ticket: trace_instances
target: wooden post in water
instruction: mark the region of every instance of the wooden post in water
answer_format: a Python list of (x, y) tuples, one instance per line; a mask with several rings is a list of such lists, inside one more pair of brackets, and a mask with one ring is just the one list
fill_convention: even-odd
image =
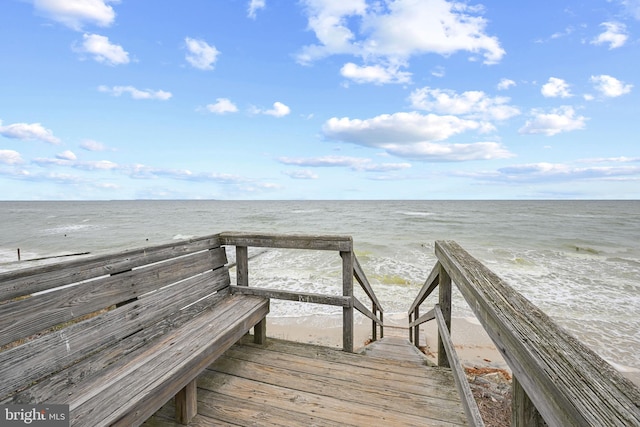
[[(451, 279), (444, 267), (440, 264), (439, 281), (439, 305), (445, 321), (446, 326), (449, 332), (451, 332), (451, 306), (452, 292)], [(438, 366), (445, 367), (450, 367), (443, 342), (442, 337), (438, 333)]]
[(351, 298), (351, 303), (349, 307), (343, 307), (343, 351), (348, 352), (353, 352), (353, 342), (354, 338), (353, 321), (353, 277), (353, 255), (352, 251), (341, 251), (340, 254), (342, 258), (343, 270), (343, 296)]
[(18, 248), (17, 251), (18, 261), (21, 261), (21, 257), (20, 248)]

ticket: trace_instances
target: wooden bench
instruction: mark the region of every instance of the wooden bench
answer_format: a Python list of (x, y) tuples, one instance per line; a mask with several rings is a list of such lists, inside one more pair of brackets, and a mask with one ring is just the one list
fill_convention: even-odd
[(185, 424), (197, 413), (195, 377), (254, 326), (257, 340), (263, 340), (265, 317), (270, 309), (267, 298), (231, 293), (226, 253), (218, 235), (202, 238), (149, 248), (2, 273), (0, 277), (0, 403), (9, 404), (34, 403), (69, 404), (71, 426), (139, 425), (175, 395), (177, 421)]

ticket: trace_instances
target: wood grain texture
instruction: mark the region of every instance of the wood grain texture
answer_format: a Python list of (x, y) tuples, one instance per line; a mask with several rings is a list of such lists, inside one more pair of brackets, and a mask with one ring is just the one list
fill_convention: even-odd
[(0, 273), (0, 301), (4, 301), (72, 283), (76, 283), (98, 277), (105, 276), (133, 269), (140, 266), (162, 261), (191, 253), (215, 248), (220, 246), (220, 240), (217, 235), (214, 235), (146, 248), (132, 250), (119, 253), (93, 257)]
[(254, 247), (301, 249), (327, 250), (338, 251), (352, 251), (353, 247), (352, 236), (314, 235), (274, 234), (267, 234), (236, 232), (224, 232), (219, 234), (222, 244), (227, 245)]
[(352, 307), (351, 299), (349, 297), (318, 294), (270, 289), (240, 286), (231, 286), (230, 289), (234, 293), (259, 296), (276, 299), (301, 302), (344, 307)]
[(441, 310), (439, 305), (436, 305), (434, 309), (439, 333), (448, 361), (448, 366), (451, 366), (456, 387), (462, 399), (462, 402), (469, 424), (475, 426), (484, 427), (484, 423), (473, 394), (471, 390), (464, 370), (458, 358), (451, 338), (449, 329), (447, 326), (445, 317)]
[(438, 241), (435, 246), (437, 258), (449, 274), (502, 355), (523, 388), (546, 422), (553, 426), (621, 426), (640, 425), (640, 389), (616, 371), (598, 355), (557, 325), (553, 320), (469, 254), (456, 243), (451, 241)]
[(214, 250), (201, 252), (160, 263), (115, 275), (111, 275), (38, 295), (29, 298), (0, 305), (0, 346), (21, 338), (25, 338), (59, 324), (71, 321), (87, 314), (143, 296), (147, 293), (214, 269), (221, 268), (227, 262), (223, 249), (219, 248)]
[[(198, 379), (199, 409), (193, 425), (212, 425), (232, 422), (237, 425), (328, 426), (364, 426), (379, 425), (428, 426), (455, 426), (468, 425), (450, 371), (428, 367), (419, 361), (397, 360), (343, 352), (328, 348), (270, 339), (265, 346), (258, 346), (243, 338), (205, 371)], [(152, 427), (158, 418), (170, 410), (170, 405), (144, 424)], [(406, 339), (397, 346), (403, 345), (414, 352), (413, 347)]]

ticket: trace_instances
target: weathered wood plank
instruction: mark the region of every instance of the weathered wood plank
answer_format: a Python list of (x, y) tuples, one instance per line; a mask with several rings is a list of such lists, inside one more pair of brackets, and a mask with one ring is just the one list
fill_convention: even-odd
[(178, 422), (187, 425), (197, 414), (197, 382), (195, 379), (190, 382), (176, 394), (174, 399), (175, 403), (175, 417)]
[(0, 346), (22, 338), (28, 337), (53, 326), (73, 320), (88, 314), (141, 296), (148, 292), (222, 266), (226, 263), (226, 257), (222, 247), (209, 251), (201, 252), (116, 275), (109, 276), (20, 300), (0, 305)]
[(422, 315), (417, 319), (409, 323), (409, 327), (415, 327), (432, 320), (435, 319), (435, 310), (433, 309), (428, 312)]
[(455, 243), (450, 241), (438, 241), (436, 245), (436, 254), (502, 355), (546, 422), (551, 426), (582, 425), (598, 426), (605, 425), (640, 425), (640, 389), (621, 375), (595, 353), (561, 328), (539, 309)]
[(351, 402), (346, 403), (336, 398), (298, 390), (291, 390), (287, 388), (227, 375), (219, 372), (214, 375), (206, 375), (208, 371), (200, 379), (199, 386), (205, 388), (243, 400), (252, 399), (261, 401), (264, 405), (311, 415), (315, 414), (321, 407), (323, 416), (335, 422), (343, 421), (346, 413), (350, 422), (361, 425), (368, 425), (374, 420), (382, 425), (424, 426), (426, 424), (433, 426), (446, 426), (461, 425), (444, 421), (428, 420), (415, 414), (406, 414), (366, 404)]
[(288, 346), (287, 342), (270, 339), (266, 345), (267, 349), (245, 344), (241, 346), (236, 346), (227, 352), (227, 357), (259, 363), (296, 372), (310, 372), (320, 376), (372, 385), (383, 383), (389, 386), (400, 387), (404, 390), (419, 395), (438, 397), (450, 400), (459, 400), (458, 394), (453, 388), (449, 389), (453, 384), (451, 371), (433, 368), (425, 370), (425, 365), (421, 363), (394, 360), (353, 354), (353, 358), (342, 358), (339, 353), (350, 354), (332, 349), (328, 352), (318, 353), (315, 357), (291, 353), (295, 351), (300, 352), (295, 346)]
[(86, 258), (64, 262), (0, 273), (0, 301), (4, 301), (72, 283), (76, 283), (98, 277), (127, 271), (137, 267), (191, 253), (219, 247), (221, 242), (216, 234), (199, 238), (146, 248), (132, 250), (114, 254)]
[(435, 289), (438, 285), (439, 275), (440, 271), (440, 267), (438, 262), (436, 262), (424, 284), (407, 312), (411, 315), (414, 311), (416, 307), (423, 303), (426, 299)]
[(354, 425), (345, 420), (337, 422), (321, 417), (316, 413), (310, 415), (292, 410), (285, 410), (273, 407), (268, 407), (263, 403), (245, 399), (239, 399), (205, 389), (200, 389), (201, 398), (200, 405), (201, 415), (215, 423), (231, 423), (235, 426), (272, 426), (285, 427), (318, 426), (337, 427)]
[(353, 304), (354, 308), (367, 317), (377, 324), (382, 325), (382, 323), (365, 305), (360, 302), (357, 298), (353, 297)]
[(288, 291), (253, 287), (237, 286), (230, 286), (232, 292), (248, 295), (262, 296), (262, 297), (308, 303), (346, 307), (351, 307), (351, 299), (343, 296), (337, 296), (309, 293)]
[(242, 286), (246, 287), (249, 286), (248, 265), (248, 246), (236, 246), (236, 283), (238, 286)]
[[(461, 409), (459, 401), (453, 401), (431, 396), (417, 395), (403, 389), (401, 383), (386, 384), (382, 385), (379, 381), (373, 382), (352, 381), (339, 378), (333, 378), (308, 372), (293, 371), (290, 369), (268, 366), (262, 363), (248, 362), (227, 357), (221, 357), (208, 369), (235, 377), (258, 381), (262, 383), (321, 396), (329, 396), (343, 402), (345, 411), (349, 411), (352, 404), (370, 405), (387, 413), (396, 412), (403, 414), (419, 414), (427, 419), (452, 422), (463, 425), (465, 419)], [(206, 373), (200, 381), (200, 386), (206, 388), (206, 382), (209, 377)], [(423, 366), (417, 369), (426, 369)]]
[(0, 398), (15, 391), (20, 385), (30, 383), (65, 368), (97, 351), (105, 348), (132, 334), (139, 332), (149, 325), (156, 323), (183, 307), (228, 285), (229, 277), (225, 267), (217, 270), (188, 279), (176, 286), (165, 288), (141, 300), (128, 304), (87, 320), (73, 324), (59, 331), (48, 334), (19, 346), (0, 353), (0, 371), (4, 380), (0, 383)]
[(406, 338), (391, 337), (387, 337), (367, 345), (361, 352), (366, 355), (390, 359), (394, 359), (406, 361), (413, 361), (423, 365), (428, 363), (425, 355), (415, 346), (410, 343)]
[[(342, 259), (342, 270), (343, 296), (348, 297), (351, 301), (353, 298), (353, 260), (354, 256), (352, 251), (341, 251), (340, 255)], [(353, 352), (354, 348), (354, 310), (352, 304), (348, 307), (343, 307), (343, 351), (349, 352)]]
[(363, 270), (357, 257), (354, 252), (353, 260), (354, 258), (354, 275), (356, 279), (369, 298), (376, 306), (382, 312), (382, 307), (375, 294)]
[(435, 305), (435, 309), (436, 319), (440, 336), (445, 350), (448, 361), (448, 365), (451, 366), (456, 387), (461, 397), (464, 410), (469, 424), (474, 426), (483, 427), (484, 423), (473, 394), (471, 390), (464, 370), (457, 356), (447, 325), (445, 317), (442, 312), (439, 305)]
[[(94, 381), (82, 385), (83, 392), (78, 394), (70, 401), (71, 425), (111, 425), (124, 426), (137, 425), (145, 420), (217, 358), (268, 313), (268, 300), (250, 296), (230, 296), (216, 305), (216, 309), (199, 316), (159, 341), (148, 347), (125, 365), (110, 371), (108, 376), (102, 376)], [(94, 420), (100, 420), (100, 424), (94, 424)], [(215, 330), (215, 338), (211, 337)]]
[[(439, 302), (438, 306), (443, 316), (445, 327), (450, 334), (451, 328), (451, 320), (452, 314), (451, 310), (452, 294), (452, 282), (450, 276), (441, 264), (440, 267), (438, 289), (439, 287)], [(438, 335), (438, 359), (437, 357), (438, 366), (449, 368), (449, 359), (446, 355), (445, 346), (440, 332)]]
[(222, 244), (226, 245), (279, 248), (298, 249), (328, 250), (337, 251), (352, 251), (353, 247), (352, 236), (318, 235), (273, 234), (248, 233), (238, 232), (224, 232), (219, 234)]
[(109, 368), (113, 369), (116, 365), (125, 363), (128, 356), (146, 346), (175, 329), (180, 327), (201, 313), (229, 295), (229, 289), (225, 288), (211, 297), (191, 305), (187, 308), (176, 312), (161, 321), (154, 323), (137, 333), (130, 335), (101, 351), (94, 354), (66, 369), (44, 379), (1, 403), (23, 403), (52, 402), (60, 396), (69, 393), (68, 388), (73, 384), (77, 384), (99, 373), (104, 369)]

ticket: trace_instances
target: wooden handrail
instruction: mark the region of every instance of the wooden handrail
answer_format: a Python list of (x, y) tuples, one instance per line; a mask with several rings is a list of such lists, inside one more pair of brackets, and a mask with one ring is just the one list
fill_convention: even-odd
[[(513, 387), (512, 425), (541, 425), (537, 422), (543, 419), (549, 426), (621, 426), (640, 425), (640, 388), (625, 378), (603, 359), (559, 326), (543, 312), (453, 241), (436, 241), (435, 252), (441, 267), (439, 275), (446, 274), (457, 287), (509, 366), (514, 376)], [(434, 278), (435, 266), (409, 313), (410, 324), (416, 328), (431, 316), (417, 316), (419, 306), (432, 290), (434, 283), (440, 283), (440, 306), (450, 305), (450, 289), (442, 289), (443, 280)], [(450, 328), (439, 332), (439, 342), (449, 332)]]
[(483, 427), (484, 425), (480, 412), (466, 377), (465, 372), (459, 360), (456, 352), (448, 329), (446, 323), (445, 318), (438, 304), (436, 304), (433, 310), (433, 314), (436, 319), (439, 333), (442, 338), (447, 359), (452, 369), (455, 384), (461, 397), (464, 410), (470, 424), (477, 427)]
[[(380, 330), (380, 336), (383, 337), (383, 310), (358, 260), (353, 251), (353, 242), (351, 236), (319, 235), (298, 235), (260, 234), (240, 232), (224, 232), (219, 234), (220, 241), (224, 245), (231, 245), (236, 247), (236, 262), (230, 266), (236, 266), (237, 286), (232, 287), (233, 291), (243, 293), (265, 296), (270, 298), (339, 306), (343, 307), (343, 347), (345, 351), (353, 352), (353, 310), (355, 309), (372, 320), (372, 340), (376, 341), (378, 326)], [(339, 251), (342, 261), (342, 279), (343, 285), (342, 296), (337, 296), (267, 289), (249, 288), (248, 259), (248, 247), (256, 247), (290, 249), (301, 249)], [(368, 310), (353, 294), (353, 281), (354, 277), (372, 302), (372, 310)]]

